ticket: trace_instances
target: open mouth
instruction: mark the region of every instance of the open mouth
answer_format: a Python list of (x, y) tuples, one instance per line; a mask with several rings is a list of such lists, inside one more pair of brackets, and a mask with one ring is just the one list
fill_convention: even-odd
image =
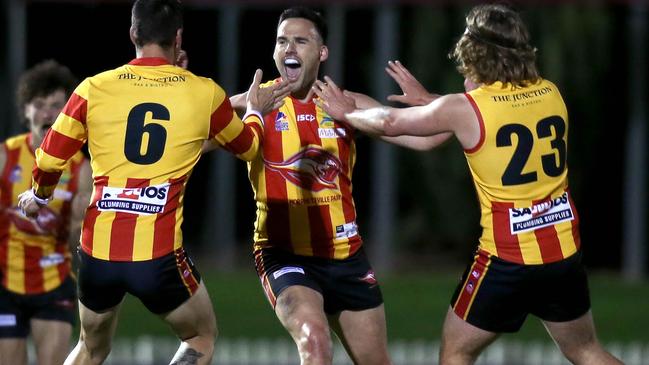
[(284, 61), (285, 70), (287, 77), (288, 81), (296, 81), (299, 77), (301, 73), (301, 64), (299, 60), (294, 58), (286, 58)]

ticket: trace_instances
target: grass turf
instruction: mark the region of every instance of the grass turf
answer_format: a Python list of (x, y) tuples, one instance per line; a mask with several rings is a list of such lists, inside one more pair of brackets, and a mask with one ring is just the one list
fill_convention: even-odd
[[(390, 339), (411, 340), (415, 339), (434, 340), (439, 338), (443, 319), (449, 304), (450, 298), (461, 273), (459, 268), (456, 273), (412, 273), (379, 277), (384, 295), (388, 325), (388, 335)], [(230, 273), (211, 273), (206, 271), (202, 273), (215, 307), (220, 335), (229, 338), (289, 338), (279, 323), (264, 296), (256, 275), (252, 272)], [(637, 341), (649, 343), (649, 316), (645, 312), (649, 305), (649, 282), (626, 283), (614, 274), (600, 274), (590, 275), (592, 307), (599, 336), (603, 342), (625, 342)], [(131, 338), (144, 335), (157, 336), (173, 336), (164, 323), (146, 310), (137, 300), (129, 296), (123, 304), (116, 336)], [(535, 317), (529, 317), (519, 334), (505, 335), (505, 338), (525, 341), (540, 340), (549, 340), (541, 323)]]

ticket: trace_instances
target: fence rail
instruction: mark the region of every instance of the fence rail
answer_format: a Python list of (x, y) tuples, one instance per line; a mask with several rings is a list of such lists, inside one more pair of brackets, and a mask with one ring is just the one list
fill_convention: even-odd
[[(214, 365), (299, 365), (299, 359), (295, 346), (292, 341), (285, 339), (219, 339), (213, 361)], [(523, 342), (500, 340), (489, 347), (475, 365), (569, 365), (554, 344), (547, 342)], [(142, 337), (134, 340), (116, 340), (106, 364), (113, 365), (167, 365), (179, 344), (176, 340), (167, 338)], [(389, 348), (394, 365), (438, 365), (439, 342), (418, 340), (410, 341), (395, 340), (390, 342)], [(633, 342), (635, 343), (607, 343), (606, 348), (628, 365), (649, 365), (649, 343)], [(341, 345), (337, 342), (334, 347), (334, 365), (353, 365)]]

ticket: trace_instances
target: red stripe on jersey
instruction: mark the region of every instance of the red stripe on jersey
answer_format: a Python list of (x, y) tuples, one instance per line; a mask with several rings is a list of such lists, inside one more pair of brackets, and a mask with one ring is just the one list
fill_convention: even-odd
[(167, 197), (167, 202), (163, 212), (158, 214), (155, 222), (153, 250), (152, 255), (152, 259), (165, 255), (173, 251), (174, 249), (176, 226), (176, 213), (187, 176), (169, 180), (170, 185)]
[[(354, 222), (356, 218), (355, 206), (352, 193), (352, 182), (351, 178), (353, 171), (353, 157), (351, 149), (354, 144), (354, 135), (352, 129), (336, 122), (335, 125), (336, 128), (344, 128), (346, 131), (346, 136), (337, 139), (338, 143), (338, 148), (339, 158), (342, 164), (342, 171), (339, 175), (339, 186), (342, 197), (342, 205), (344, 217), (346, 223)], [(358, 235), (349, 239), (350, 249), (349, 256), (353, 255), (362, 245), (362, 241)]]
[(465, 150), (466, 153), (473, 153), (477, 151), (483, 144), (485, 140), (485, 126), (483, 118), (481, 113), (474, 99), (467, 92), (463, 95), (465, 95), (469, 101), (475, 112), (478, 120), (480, 132), (479, 140), (477, 144), (473, 147)]
[(107, 186), (108, 182), (108, 176), (98, 176), (94, 178), (94, 195), (86, 211), (81, 238), (81, 247), (88, 255), (92, 256), (94, 230), (94, 226), (97, 218), (100, 213), (97, 207), (97, 201), (100, 200), (103, 193), (103, 187)]
[(24, 284), (25, 288), (25, 294), (43, 293), (44, 291), (43, 271), (40, 265), (40, 260), (43, 255), (42, 248), (35, 246), (24, 245), (24, 267), (30, 269), (29, 272), (25, 272), (25, 280)]
[(40, 147), (48, 154), (54, 157), (64, 160), (68, 160), (80, 150), (84, 142), (75, 139), (60, 133), (52, 129), (49, 128)]
[(568, 191), (568, 196), (569, 202), (573, 212), (574, 218), (571, 222), (572, 226), (572, 234), (574, 242), (576, 246), (577, 250), (579, 250), (581, 246), (581, 243), (579, 227), (579, 218), (577, 210), (573, 200), (572, 199), (569, 189), (565, 189)]
[(51, 172), (47, 172), (42, 170), (35, 164), (33, 170), (33, 177), (37, 184), (42, 187), (47, 186), (53, 186), (57, 185), (61, 175), (62, 171)]
[(87, 107), (87, 101), (82, 97), (75, 93), (73, 93), (64, 107), (62, 113), (84, 124), (86, 123)]
[(210, 120), (210, 130), (209, 134), (210, 138), (212, 138), (223, 130), (231, 121), (233, 117), (234, 111), (232, 107), (228, 98), (226, 97), (224, 100), (212, 114)]
[[(138, 214), (120, 212), (115, 212), (115, 216), (112, 223), (109, 251), (109, 261), (131, 261), (133, 256), (134, 242), (134, 237)], [(149, 179), (144, 179), (128, 178), (125, 188), (142, 188), (148, 186)]]
[(476, 296), (481, 283), (487, 270), (489, 262), (489, 254), (483, 251), (479, 251), (475, 257), (474, 262), (467, 274), (467, 276), (461, 290), (453, 306), (455, 313), (462, 319), (466, 320), (471, 305), (474, 297)]
[[(67, 245), (68, 237), (71, 233), (69, 229), (73, 199), (63, 201), (60, 211), (61, 223), (57, 230), (57, 244), (63, 244)], [(78, 187), (79, 172), (82, 162), (76, 163), (71, 161), (70, 166), (70, 175), (71, 177), (67, 185), (67, 191), (76, 194)]]
[(494, 236), (494, 240), (497, 252), (497, 256), (507, 261), (519, 263), (524, 263), (519, 241), (517, 236), (511, 234), (509, 215), (509, 209), (514, 207), (514, 203), (492, 202), (492, 213)]
[[(542, 261), (546, 263), (557, 261), (563, 258), (563, 255), (561, 249), (561, 245), (555, 226), (551, 225), (546, 227), (539, 228), (534, 230), (535, 237), (539, 245)], [(533, 200), (533, 206), (543, 202), (547, 202), (549, 198), (539, 200)]]
[[(289, 206), (287, 202), (288, 197), (286, 181), (279, 172), (273, 171), (264, 166), (264, 173), (266, 188), (266, 204), (268, 208), (266, 226), (268, 238), (272, 245), (285, 250), (292, 252), (291, 237), (290, 232), (291, 223), (289, 217)], [(275, 110), (267, 116), (265, 122), (265, 138), (263, 146), (263, 157), (267, 160), (274, 162), (283, 162), (283, 137), (282, 132), (275, 129), (275, 120), (278, 114), (278, 110)]]
[(13, 204), (13, 195), (14, 193), (13, 184), (10, 179), (10, 177), (14, 168), (18, 162), (20, 154), (20, 148), (10, 150), (5, 143), (2, 147), (5, 149), (6, 159), (0, 181), (0, 208), (0, 231), (0, 276), (2, 276), (2, 284), (5, 288), (7, 285), (7, 275), (1, 275), (6, 270), (8, 257), (7, 249), (9, 238), (11, 221), (5, 208), (11, 207)]
[[(330, 238), (332, 230), (330, 209), (328, 205), (312, 206), (307, 207), (312, 250), (314, 256), (330, 258), (333, 257), (333, 246)], [(307, 103), (303, 103), (293, 98), (293, 102), (301, 147), (312, 145), (322, 146), (322, 141), (317, 132), (319, 125), (315, 103), (311, 101)]]
[(311, 238), (312, 247), (314, 256), (318, 257), (333, 258), (334, 251), (333, 246), (329, 237), (333, 231), (331, 222), (330, 209), (329, 205), (316, 206), (308, 206), (308, 216)]
[[(319, 125), (316, 116), (316, 104), (312, 101), (305, 104), (296, 99), (293, 99), (294, 110), (296, 118), (296, 122), (300, 139), (301, 145), (303, 147), (310, 145), (314, 145), (321, 146), (322, 144), (321, 140), (317, 132)], [(306, 116), (308, 115), (313, 118), (299, 118), (302, 116)]]
[(71, 271), (71, 264), (70, 259), (68, 255), (68, 249), (67, 242), (63, 242), (63, 244), (56, 244), (55, 251), (65, 257), (64, 262), (57, 265), (59, 279), (62, 283)]
[(252, 122), (245, 123), (248, 125), (253, 129), (259, 140), (263, 140), (263, 131), (262, 127), (258, 124), (253, 122)]
[(244, 153), (249, 150), (253, 142), (255, 136), (253, 131), (251, 127), (246, 126), (241, 132), (238, 136), (224, 146), (224, 149), (230, 152), (238, 155)]
[(191, 296), (198, 290), (199, 283), (194, 274), (188, 261), (185, 250), (182, 248), (180, 248), (174, 252), (176, 260), (176, 263), (181, 279)]

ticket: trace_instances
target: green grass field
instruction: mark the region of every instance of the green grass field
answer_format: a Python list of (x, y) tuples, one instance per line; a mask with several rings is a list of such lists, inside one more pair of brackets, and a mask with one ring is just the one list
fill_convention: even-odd
[[(449, 300), (461, 272), (460, 268), (454, 273), (413, 273), (380, 277), (386, 306), (389, 339), (413, 340), (417, 339), (434, 340), (439, 338), (442, 321), (448, 307)], [(214, 303), (220, 334), (223, 338), (289, 338), (275, 317), (264, 296), (256, 275), (252, 272), (230, 274), (204, 272), (202, 274)], [(638, 342), (649, 343), (649, 316), (646, 311), (649, 307), (649, 282), (627, 284), (614, 275), (591, 274), (590, 281), (593, 311), (600, 338), (603, 342)], [(128, 296), (123, 305), (116, 338), (132, 338), (144, 335), (157, 336), (173, 336), (165, 324), (150, 313), (134, 298)], [(527, 341), (538, 340), (549, 340), (540, 322), (535, 317), (529, 317), (520, 333), (513, 335), (506, 335), (505, 338)]]

